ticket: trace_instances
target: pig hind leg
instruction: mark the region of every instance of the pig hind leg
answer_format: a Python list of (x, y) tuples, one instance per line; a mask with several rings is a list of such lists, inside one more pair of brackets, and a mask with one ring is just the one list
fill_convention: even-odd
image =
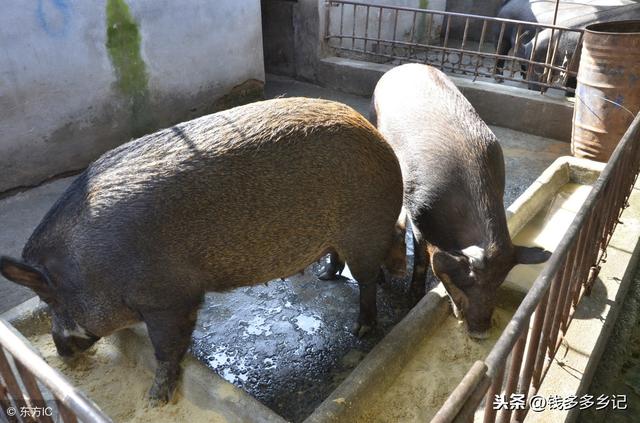
[(360, 337), (364, 336), (376, 326), (377, 318), (377, 306), (376, 302), (377, 284), (382, 281), (383, 275), (380, 265), (375, 266), (372, 262), (373, 267), (368, 264), (362, 263), (358, 261), (350, 261), (349, 265), (351, 272), (358, 283), (359, 289), (359, 314), (358, 319), (353, 328), (353, 333)]
[(192, 306), (169, 307), (165, 309), (142, 311), (142, 317), (147, 326), (149, 335), (153, 346), (157, 363), (157, 368), (153, 384), (149, 392), (150, 405), (160, 405), (171, 400), (177, 384), (180, 368), (180, 362), (184, 356), (189, 346), (192, 333), (195, 325), (199, 303)]
[(358, 281), (360, 300), (359, 318), (353, 329), (354, 333), (361, 337), (371, 330), (376, 325), (377, 311), (376, 298), (377, 284), (383, 280), (383, 274), (381, 266), (391, 242), (390, 238), (386, 240), (373, 240), (369, 239), (364, 245), (355, 245), (351, 248), (347, 248), (341, 256), (345, 257), (353, 276)]

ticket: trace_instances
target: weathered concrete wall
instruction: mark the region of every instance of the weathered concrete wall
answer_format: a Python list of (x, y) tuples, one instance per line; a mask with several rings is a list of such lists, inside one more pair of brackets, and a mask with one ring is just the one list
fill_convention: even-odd
[[(326, 30), (325, 0), (262, 0), (265, 64), (267, 72), (282, 75), (286, 75), (309, 81), (316, 81), (318, 62), (320, 58), (331, 54), (322, 41)], [(377, 36), (378, 21), (380, 17), (377, 9), (371, 8), (368, 21), (366, 20), (366, 7), (358, 6), (356, 10), (355, 29), (356, 36), (364, 36), (367, 30), (369, 36)], [(417, 8), (428, 8), (434, 10), (445, 10), (447, 0), (367, 0), (371, 4), (375, 4)], [(428, 18), (418, 16), (413, 36), (414, 41), (434, 40), (440, 36), (442, 19), (436, 16), (431, 23), (431, 29), (427, 35), (428, 25)], [(413, 12), (401, 11), (398, 15), (396, 29), (396, 39), (408, 41), (411, 37), (411, 28), (413, 24)], [(381, 15), (382, 22), (381, 39), (389, 39), (393, 37), (393, 24), (395, 17), (393, 12), (386, 10)], [(354, 13), (352, 5), (346, 5), (342, 16), (345, 34), (351, 34), (354, 20)], [(340, 26), (341, 7), (334, 7), (329, 10), (331, 17), (330, 33), (338, 34)], [(355, 48), (363, 48), (363, 41), (355, 41)], [(344, 42), (350, 46), (351, 41)]]
[(264, 43), (265, 65), (267, 72), (282, 75), (286, 75), (309, 81), (315, 81), (317, 63), (322, 54), (322, 46), (321, 39), (323, 32), (324, 19), (321, 13), (324, 7), (324, 0), (261, 0), (263, 17), (262, 19)]
[[(543, 96), (536, 92), (492, 82), (478, 81), (473, 82), (471, 79), (448, 75), (474, 107), (487, 124), (513, 129), (531, 134), (562, 141), (569, 142), (571, 133), (573, 104), (565, 99)], [(368, 97), (372, 95), (375, 86), (382, 75), (393, 67), (393, 65), (372, 63), (336, 57), (328, 57), (319, 61), (318, 76), (318, 83), (323, 86), (354, 94)]]
[[(474, 0), (447, 0), (447, 11), (484, 16), (495, 17), (504, 0), (484, 0), (480, 1)], [(457, 39), (462, 39), (464, 33), (465, 19), (461, 18), (452, 18), (450, 26), (450, 37)], [(482, 30), (482, 20), (474, 19), (470, 21), (468, 32), (468, 39), (478, 41)], [(491, 32), (489, 31), (485, 37), (491, 37)], [(488, 26), (488, 30), (492, 29)]]
[(4, 4), (0, 20), (0, 48), (3, 53), (0, 62), (0, 192), (14, 187), (38, 183), (48, 177), (85, 166), (103, 152), (136, 136), (231, 105), (261, 96), (264, 77), (260, 9), (259, 0), (220, 0), (213, 2), (202, 0), (175, 2), (168, 0), (105, 0), (99, 3), (76, 0), (40, 0), (31, 2), (11, 2)]
[(261, 0), (264, 56), (265, 68), (268, 72), (281, 75), (295, 76), (295, 56), (293, 23), (295, 2), (283, 0)]

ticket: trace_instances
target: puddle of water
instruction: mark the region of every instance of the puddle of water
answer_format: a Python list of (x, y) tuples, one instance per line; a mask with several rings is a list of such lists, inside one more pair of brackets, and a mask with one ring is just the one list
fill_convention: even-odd
[[(592, 186), (569, 183), (561, 188), (550, 203), (545, 207), (525, 225), (513, 239), (515, 244), (527, 246), (537, 246), (542, 247), (550, 251), (554, 251), (564, 236), (566, 232), (591, 190)], [(534, 265), (521, 265), (515, 266), (506, 278), (505, 286), (510, 286), (522, 292), (527, 292), (546, 263)]]
[[(284, 281), (274, 281), (269, 284), (243, 288), (226, 293), (209, 293), (199, 313), (191, 350), (196, 357), (226, 380), (243, 389), (289, 421), (301, 422), (343, 381), (360, 361), (409, 310), (411, 302), (406, 293), (408, 281), (386, 281), (378, 286), (378, 329), (363, 339), (352, 336), (351, 325), (357, 320), (359, 291), (355, 281), (342, 278), (336, 281), (321, 281), (313, 276), (317, 269), (306, 269), (305, 275), (297, 275)], [(342, 276), (348, 276), (351, 272), (344, 272)]]
[(312, 316), (300, 315), (294, 319), (297, 327), (303, 331), (308, 334), (312, 334), (319, 330), (322, 324), (322, 321)]

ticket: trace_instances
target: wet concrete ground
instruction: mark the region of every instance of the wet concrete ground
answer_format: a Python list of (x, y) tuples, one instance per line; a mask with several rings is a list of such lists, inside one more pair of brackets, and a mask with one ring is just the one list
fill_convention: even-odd
[[(402, 281), (386, 282), (378, 288), (379, 325), (375, 332), (362, 340), (351, 335), (350, 328), (358, 314), (358, 290), (354, 280), (344, 278), (335, 282), (318, 281), (313, 275), (313, 269), (306, 269), (305, 274), (227, 293), (210, 293), (201, 311), (193, 339), (192, 352), (224, 378), (241, 387), (289, 420), (301, 421), (339, 384), (361, 359), (409, 310), (409, 299), (405, 296), (406, 283)], [(569, 154), (569, 144), (492, 126), (504, 149), (507, 175), (505, 205), (512, 203), (557, 156)], [(0, 253), (16, 255), (41, 217), (73, 178), (67, 178), (0, 200), (0, 222), (10, 222), (10, 228), (3, 227), (0, 231)], [(279, 77), (269, 77), (266, 86), (266, 97), (289, 96), (321, 97), (347, 103), (366, 116), (370, 100)], [(0, 278), (0, 313), (26, 299), (28, 294)]]
[(330, 282), (317, 280), (314, 275), (315, 266), (311, 266), (303, 275), (290, 278), (285, 281), (272, 281), (267, 286), (261, 285), (223, 294), (209, 293), (200, 314), (192, 345), (193, 354), (228, 381), (244, 389), (288, 420), (296, 422), (301, 421), (325, 399), (372, 348), (409, 311), (410, 303), (405, 293), (406, 285), (403, 281), (388, 281), (378, 287), (378, 327), (373, 333), (361, 339), (351, 334), (351, 326), (356, 321), (358, 310), (358, 286), (352, 279), (343, 278)]

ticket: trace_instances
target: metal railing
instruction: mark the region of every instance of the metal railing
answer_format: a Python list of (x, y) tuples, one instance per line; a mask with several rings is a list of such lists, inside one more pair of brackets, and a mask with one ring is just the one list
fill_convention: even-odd
[[(17, 422), (28, 422), (35, 421), (47, 423), (59, 422), (72, 423), (80, 421), (90, 423), (111, 423), (111, 419), (104, 415), (96, 405), (77, 390), (56, 370), (51, 367), (35, 352), (28, 345), (27, 341), (8, 323), (0, 318), (0, 421)], [(48, 400), (46, 396), (54, 397)]]
[[(349, 1), (329, 0), (325, 2), (325, 19), (324, 38), (326, 45), (338, 55), (365, 60), (395, 64), (414, 62), (428, 64), (450, 73), (521, 82), (542, 92), (552, 87), (574, 93), (576, 88), (567, 83), (577, 75), (577, 54), (581, 46), (583, 31), (559, 26), (459, 13)], [(463, 29), (461, 39), (453, 36), (452, 32), (455, 27)], [(570, 38), (575, 41), (575, 45), (566, 41)]]
[(501, 409), (499, 416), (492, 405), (495, 395), (503, 393), (507, 398), (514, 394), (522, 395), (526, 404), (540, 387), (573, 317), (576, 307), (582, 296), (589, 293), (600, 269), (600, 264), (606, 257), (606, 248), (635, 183), (640, 165), (640, 114), (638, 114), (623, 137), (567, 231), (565, 236), (534, 283), (484, 362), (476, 362), (436, 415), (431, 422), (466, 422), (473, 419), (474, 414), (484, 398), (484, 422), (522, 422), (529, 409), (513, 410)]

